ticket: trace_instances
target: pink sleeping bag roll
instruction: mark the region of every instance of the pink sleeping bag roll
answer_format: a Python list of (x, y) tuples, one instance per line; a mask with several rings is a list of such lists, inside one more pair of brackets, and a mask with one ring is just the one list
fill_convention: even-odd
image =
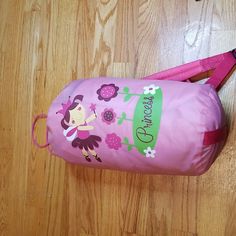
[[(223, 80), (230, 75), (236, 63), (236, 50), (187, 64), (137, 80), (117, 78), (102, 78), (84, 79), (73, 81), (62, 90), (50, 107), (47, 115), (40, 114), (35, 118), (32, 129), (33, 141), (39, 147), (47, 147), (51, 153), (69, 162), (86, 166), (156, 174), (181, 175), (199, 175), (207, 171), (221, 150), (226, 140), (227, 134), (227, 128), (223, 108), (216, 91), (221, 87)], [(47, 143), (43, 145), (38, 144), (35, 135), (35, 125), (40, 118), (47, 118)], [(208, 71), (211, 75), (205, 84), (191, 83), (189, 80)]]

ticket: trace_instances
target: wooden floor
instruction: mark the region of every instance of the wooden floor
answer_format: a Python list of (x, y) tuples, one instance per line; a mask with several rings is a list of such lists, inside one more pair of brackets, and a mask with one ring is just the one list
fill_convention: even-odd
[[(50, 155), (47, 151), (35, 148), (31, 142), (31, 124), (34, 115), (48, 110), (49, 105), (65, 84), (72, 80), (85, 77), (95, 77), (103, 75), (138, 78), (151, 73), (200, 58), (230, 50), (236, 47), (236, 0), (230, 0), (109, 0), (0, 0), (0, 188), (0, 235), (12, 236), (55, 235), (89, 235), (114, 236), (118, 235), (222, 236), (236, 236), (236, 73), (231, 77), (220, 93), (230, 126), (229, 139), (220, 157), (206, 174), (200, 177), (181, 177), (144, 175), (104, 170), (95, 170), (67, 164), (63, 161)], [(38, 136), (43, 141), (44, 132), (42, 123)]]

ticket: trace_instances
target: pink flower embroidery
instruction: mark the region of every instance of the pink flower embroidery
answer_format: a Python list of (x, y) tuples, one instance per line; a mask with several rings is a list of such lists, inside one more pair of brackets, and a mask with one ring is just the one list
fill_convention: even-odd
[(104, 84), (100, 87), (101, 88), (97, 90), (98, 98), (99, 100), (103, 100), (107, 102), (111, 100), (112, 98), (116, 97), (118, 93), (117, 93), (119, 89), (120, 88), (114, 85), (116, 84)]
[(121, 146), (121, 138), (114, 133), (110, 133), (112, 134), (107, 134), (105, 141), (109, 148), (112, 149), (118, 150)]
[(109, 125), (112, 123), (114, 123), (116, 118), (116, 114), (111, 107), (110, 109), (106, 108), (102, 113), (101, 115), (102, 117), (102, 121)]

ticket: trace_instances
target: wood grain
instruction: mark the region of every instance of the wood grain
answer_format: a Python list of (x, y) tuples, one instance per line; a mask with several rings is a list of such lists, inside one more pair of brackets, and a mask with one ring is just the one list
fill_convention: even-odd
[[(22, 1), (10, 0), (0, 0), (0, 9), (0, 169), (0, 235), (121, 235), (141, 235), (232, 236), (236, 235), (236, 75), (235, 72), (219, 93), (226, 111), (230, 130), (228, 141), (219, 158), (207, 173), (199, 177), (181, 177), (144, 175), (106, 170), (98, 170), (67, 164), (62, 160), (54, 157), (44, 150), (39, 150), (32, 146), (30, 132), (33, 115), (47, 111), (51, 102), (68, 82), (75, 79), (102, 76), (134, 77), (138, 78), (151, 73), (200, 58), (230, 50), (236, 46), (236, 0), (203, 1), (183, 0), (79, 0), (26, 0)], [(41, 123), (37, 130), (39, 138), (43, 142), (45, 124)]]

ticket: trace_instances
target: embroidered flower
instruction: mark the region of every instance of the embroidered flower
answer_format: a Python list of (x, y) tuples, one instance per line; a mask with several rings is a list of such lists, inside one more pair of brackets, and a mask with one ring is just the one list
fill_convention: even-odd
[(144, 89), (144, 94), (151, 94), (153, 95), (157, 92), (155, 91), (161, 87), (156, 86), (153, 84), (149, 86), (146, 86), (142, 89)]
[(106, 139), (105, 137), (105, 141), (109, 148), (112, 149), (118, 150), (121, 146), (121, 138), (114, 133), (110, 133), (112, 134), (107, 134)]
[(155, 155), (156, 151), (151, 149), (151, 147), (146, 147), (148, 148), (144, 150), (144, 154), (145, 153), (147, 158), (155, 158)]
[(102, 117), (102, 121), (109, 125), (112, 123), (114, 123), (116, 118), (116, 114), (111, 107), (110, 109), (106, 108), (102, 113), (101, 115)]
[(114, 85), (116, 84), (104, 84), (100, 87), (101, 88), (97, 90), (98, 98), (99, 100), (103, 100), (107, 102), (111, 100), (112, 98), (116, 97), (118, 93), (117, 93), (119, 89), (120, 88)]

